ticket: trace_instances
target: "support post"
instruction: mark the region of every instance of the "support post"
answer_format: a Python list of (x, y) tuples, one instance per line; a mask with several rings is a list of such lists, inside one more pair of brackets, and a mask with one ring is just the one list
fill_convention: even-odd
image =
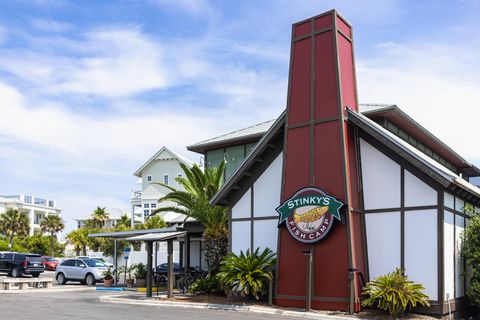
[(187, 231), (185, 238), (185, 260), (184, 258), (185, 263), (184, 272), (186, 278), (187, 276), (188, 270), (190, 267), (190, 236)]
[(147, 276), (146, 283), (147, 287), (146, 292), (146, 297), (152, 297), (152, 256), (153, 246), (153, 242), (149, 241), (148, 243), (147, 241)]
[(114, 282), (115, 286), (118, 285), (118, 274), (117, 269), (118, 271), (117, 253), (117, 240), (118, 239), (114, 238), (114, 265), (115, 271)]
[(311, 307), (313, 286), (313, 247), (309, 247), (311, 248), (307, 251), (303, 251), (303, 252), (307, 259), (306, 260), (306, 302), (305, 311), (307, 312), (311, 311)]
[(173, 241), (171, 238), (167, 243), (167, 247), (168, 263), (167, 268), (168, 266), (167, 276), (168, 280), (167, 281), (167, 297), (172, 299), (173, 295), (173, 285), (174, 281), (173, 264)]
[(156, 268), (158, 264), (158, 242), (155, 242), (155, 248), (154, 252), (155, 250), (154, 263), (154, 267)]

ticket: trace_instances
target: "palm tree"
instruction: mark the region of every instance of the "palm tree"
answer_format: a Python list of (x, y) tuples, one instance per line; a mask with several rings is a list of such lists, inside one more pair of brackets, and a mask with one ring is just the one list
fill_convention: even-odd
[(51, 255), (53, 258), (54, 254), (54, 246), (55, 234), (63, 230), (65, 227), (64, 223), (62, 219), (59, 215), (47, 215), (41, 220), (40, 225), (42, 232), (46, 233), (50, 233), (50, 247)]
[(184, 177), (178, 177), (175, 179), (180, 185), (184, 187), (185, 191), (179, 190), (164, 184), (159, 184), (172, 191), (157, 201), (162, 202), (171, 201), (177, 204), (172, 206), (160, 207), (151, 214), (162, 212), (174, 212), (181, 213), (189, 217), (193, 218), (204, 226), (205, 248), (206, 252), (205, 256), (209, 269), (212, 274), (217, 274), (222, 260), (228, 252), (228, 218), (226, 208), (218, 206), (212, 207), (209, 202), (222, 185), (225, 162), (224, 161), (216, 168), (206, 168), (203, 172), (196, 164), (191, 168), (181, 163), (180, 165), (185, 174)]
[(8, 249), (10, 251), (12, 247), (15, 235), (20, 236), (28, 236), (30, 230), (30, 226), (28, 214), (25, 212), (20, 212), (16, 209), (8, 208), (4, 213), (0, 215), (0, 231), (7, 236), (9, 240)]
[(105, 207), (102, 208), (102, 207), (97, 206), (97, 207), (91, 215), (92, 219), (98, 228), (103, 228), (105, 223), (109, 218), (109, 214), (106, 211)]
[(130, 228), (131, 226), (131, 219), (125, 212), (125, 214), (121, 216), (119, 222), (118, 221), (117, 226), (121, 226), (120, 225)]
[(82, 249), (82, 255), (86, 255), (86, 248), (89, 242), (88, 233), (90, 232), (85, 228), (79, 228), (79, 229), (72, 231), (66, 236), (67, 242), (71, 244), (75, 247), (77, 257)]

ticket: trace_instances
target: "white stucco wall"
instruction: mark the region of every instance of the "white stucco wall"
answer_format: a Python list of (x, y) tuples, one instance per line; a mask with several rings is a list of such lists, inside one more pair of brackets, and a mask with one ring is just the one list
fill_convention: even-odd
[(365, 209), (394, 208), (400, 207), (400, 189), (401, 185), (400, 174), (400, 166), (381, 152), (365, 141), (361, 138), (360, 143), (361, 160), (363, 181), (364, 203)]

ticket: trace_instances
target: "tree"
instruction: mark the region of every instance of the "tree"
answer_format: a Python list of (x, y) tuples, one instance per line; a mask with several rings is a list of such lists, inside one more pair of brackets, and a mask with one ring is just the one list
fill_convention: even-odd
[(469, 279), (470, 285), (467, 291), (467, 297), (474, 305), (480, 306), (480, 215), (474, 214), (470, 220), (468, 225), (462, 234), (462, 254), (471, 273), (471, 278)]
[(101, 228), (103, 228), (105, 224), (105, 222), (109, 219), (109, 215), (106, 211), (105, 207), (102, 208), (102, 207), (97, 206), (97, 207), (91, 215), (91, 220), (95, 223), (96, 227)]
[(30, 230), (30, 226), (28, 214), (24, 212), (20, 212), (16, 209), (8, 208), (4, 213), (0, 215), (0, 231), (8, 237), (8, 250), (10, 251), (12, 247), (14, 238), (16, 235), (21, 237), (24, 236), (28, 236)]
[(88, 243), (89, 245), (89, 240), (88, 236), (89, 232), (88, 229), (84, 228), (79, 228), (79, 229), (69, 232), (66, 237), (67, 242), (73, 245), (75, 249), (77, 257), (79, 254), (81, 249), (83, 255), (86, 255), (86, 250)]
[(205, 255), (209, 270), (213, 274), (217, 274), (222, 260), (228, 252), (228, 218), (226, 208), (219, 206), (211, 206), (209, 202), (222, 185), (225, 163), (224, 161), (216, 168), (206, 168), (203, 172), (196, 164), (191, 168), (183, 164), (180, 164), (185, 175), (175, 179), (186, 191), (179, 190), (164, 184), (159, 184), (172, 191), (165, 196), (159, 199), (160, 202), (172, 201), (177, 205), (160, 207), (151, 214), (156, 214), (160, 212), (174, 212), (181, 213), (196, 220), (203, 225), (205, 229), (204, 233), (206, 254)]
[(131, 227), (131, 219), (125, 212), (125, 214), (121, 216), (119, 222), (118, 221), (117, 225), (121, 225), (127, 227)]
[(155, 216), (149, 216), (143, 225), (143, 229), (158, 229), (165, 228), (167, 225), (162, 217), (158, 215), (153, 215)]
[(52, 257), (54, 256), (55, 242), (55, 234), (63, 230), (65, 227), (64, 223), (62, 219), (59, 215), (47, 215), (41, 220), (40, 225), (42, 232), (51, 234), (50, 235), (50, 252)]

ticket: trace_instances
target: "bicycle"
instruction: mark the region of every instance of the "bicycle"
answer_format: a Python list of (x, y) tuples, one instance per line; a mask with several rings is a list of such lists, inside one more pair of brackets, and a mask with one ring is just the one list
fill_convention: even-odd
[(194, 280), (193, 276), (189, 273), (180, 276), (176, 284), (177, 289), (179, 289), (183, 294), (187, 291)]

